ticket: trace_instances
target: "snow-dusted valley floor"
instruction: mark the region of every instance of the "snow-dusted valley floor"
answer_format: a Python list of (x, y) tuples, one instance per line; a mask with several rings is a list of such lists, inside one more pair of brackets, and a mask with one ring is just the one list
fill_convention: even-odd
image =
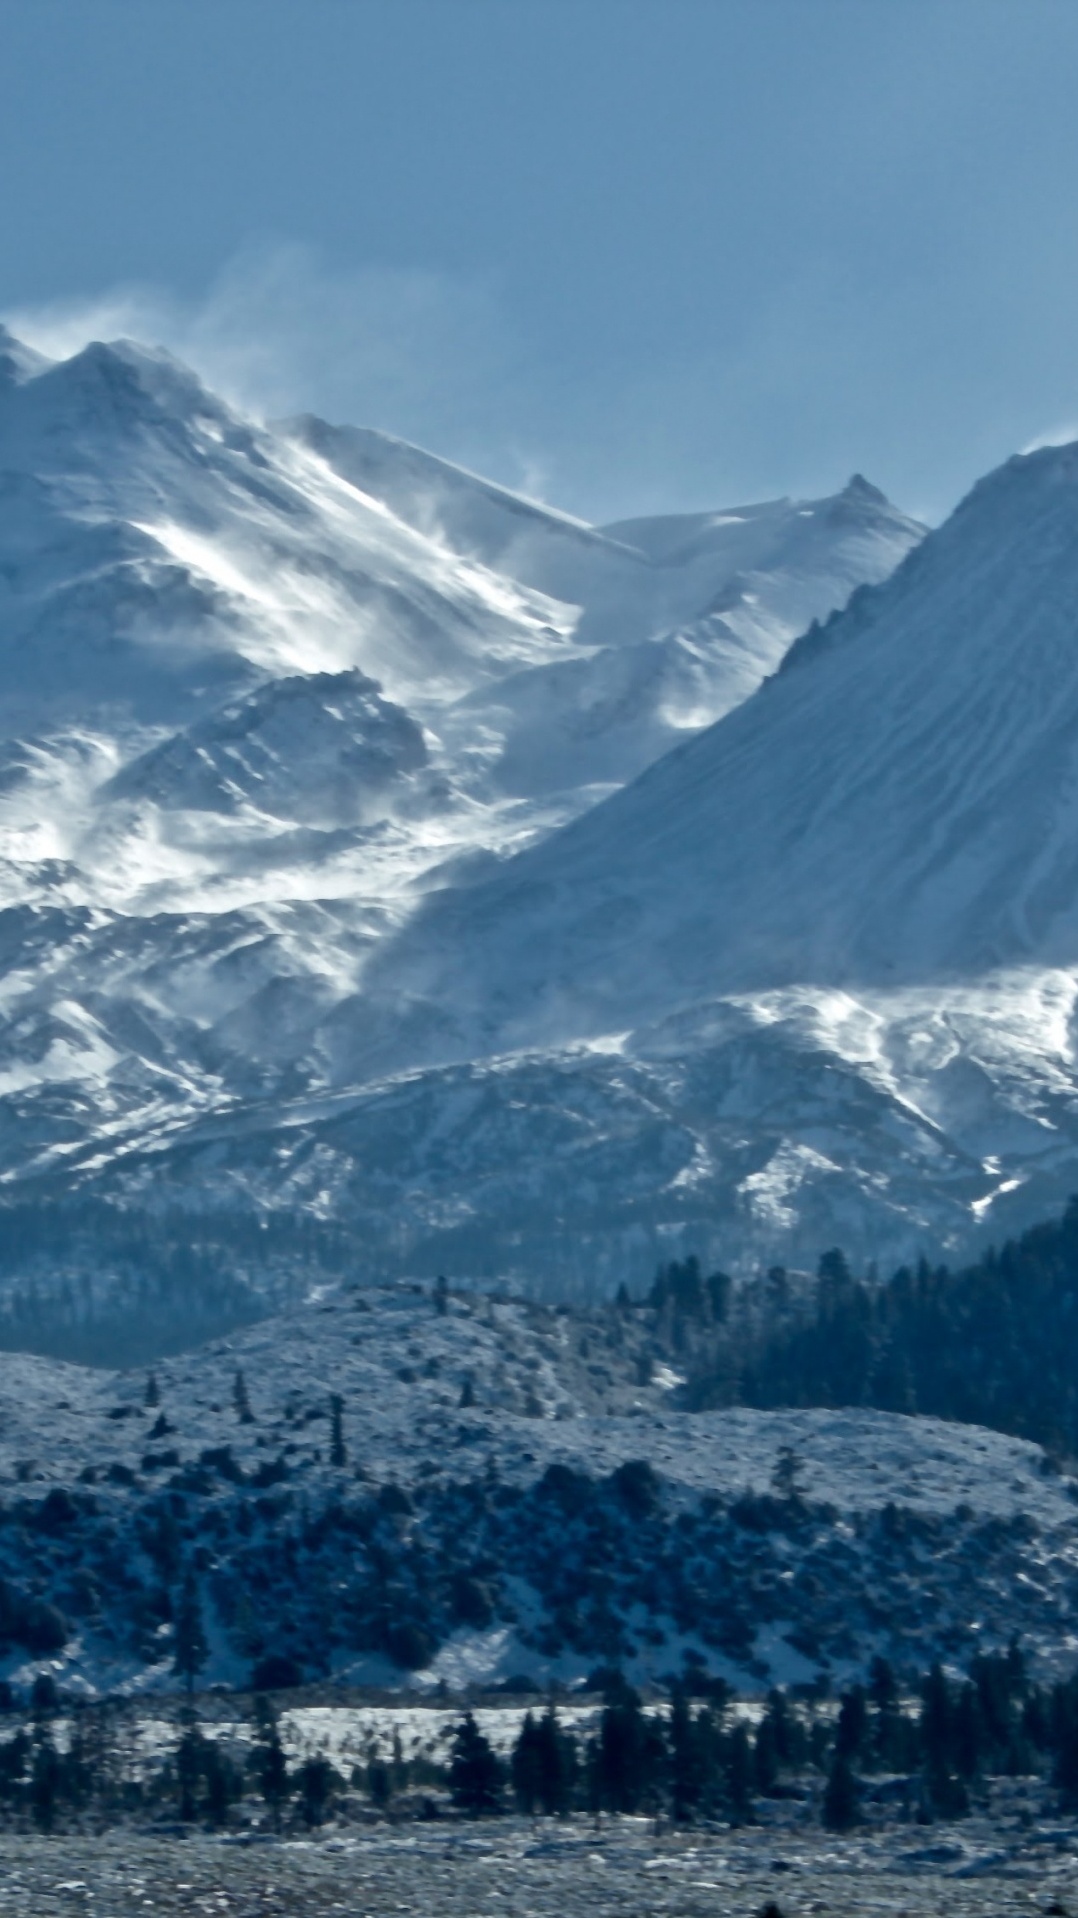
[(656, 1832), (647, 1820), (581, 1821), (550, 1831), (514, 1821), (478, 1829), (414, 1826), (316, 1842), (241, 1844), (193, 1835), (178, 1843), (126, 1834), (86, 1838), (5, 1838), (0, 1911), (54, 1918), (81, 1911), (126, 1918), (151, 1910), (171, 1915), (229, 1911), (239, 1918), (289, 1918), (336, 1913), (352, 1918), (494, 1917), (557, 1918), (585, 1909), (600, 1918), (753, 1918), (772, 1904), (787, 1918), (827, 1912), (889, 1914), (901, 1918), (999, 1918), (1004, 1911), (1070, 1912), (1078, 1857), (1078, 1828), (1060, 1819), (1023, 1827), (1014, 1811), (1001, 1822), (983, 1820), (922, 1834), (908, 1829), (879, 1838), (824, 1836), (786, 1830), (722, 1834)]
[[(514, 1678), (574, 1685), (598, 1666), (618, 1664), (644, 1684), (667, 1680), (693, 1661), (751, 1693), (777, 1682), (847, 1681), (880, 1652), (913, 1676), (939, 1655), (959, 1664), (1017, 1634), (1046, 1673), (1077, 1662), (1078, 1508), (1074, 1483), (1034, 1445), (974, 1427), (876, 1412), (676, 1410), (677, 1372), (651, 1362), (632, 1312), (569, 1313), (532, 1304), (411, 1289), (346, 1289), (153, 1369), (114, 1374), (12, 1353), (0, 1359), (0, 1556), (5, 1672), (21, 1687), (46, 1668), (74, 1692), (176, 1690), (174, 1604), (183, 1569), (194, 1569), (211, 1650), (203, 1681), (243, 1686), (260, 1657), (287, 1655), (307, 1682), (414, 1689), (497, 1685)], [(791, 1488), (781, 1469), (790, 1453), (798, 1462)]]

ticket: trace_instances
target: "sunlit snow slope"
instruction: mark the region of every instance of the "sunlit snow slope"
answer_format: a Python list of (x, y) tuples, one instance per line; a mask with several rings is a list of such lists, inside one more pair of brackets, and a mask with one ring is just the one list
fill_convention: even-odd
[[(561, 1058), (578, 1083), (645, 1087), (667, 1156), (661, 1179), (670, 1223), (700, 1211), (726, 1212), (725, 1243), (803, 1250), (824, 1230), (869, 1251), (959, 1242), (976, 1222), (993, 1229), (1064, 1195), (1078, 1177), (1074, 1015), (1078, 947), (1078, 448), (1051, 448), (1012, 461), (989, 477), (892, 577), (793, 648), (778, 675), (721, 722), (662, 759), (631, 785), (470, 892), (433, 899), (393, 945), (391, 981), (372, 969), (363, 1014), (379, 1066), (502, 1055), (501, 1075), (520, 1078), (520, 1054)], [(642, 1174), (648, 1129), (640, 1113), (632, 1154)]]
[[(374, 1078), (383, 1066), (460, 1058), (456, 1035), (475, 1025), (466, 994), (418, 991), (414, 1017), (385, 1016), (365, 985), (372, 955), (391, 950), (431, 890), (480, 885), (509, 855), (537, 845), (754, 692), (809, 623), (892, 571), (923, 531), (859, 478), (835, 497), (592, 529), (385, 436), (305, 419), (270, 428), (239, 415), (166, 354), (119, 341), (52, 363), (0, 331), (0, 1181), (44, 1191), (92, 1177), (149, 1200), (266, 1204), (287, 1193), (366, 1223), (374, 1258), (405, 1263), (433, 1231), (464, 1229), (468, 1257), (501, 1263), (506, 1231), (529, 1272), (547, 1257), (528, 1235), (566, 1143), (542, 1142), (543, 1113), (562, 1131), (581, 1098), (611, 1159), (603, 1182), (637, 1210), (648, 1257), (655, 1226), (655, 1175), (619, 1170), (619, 1140), (655, 1102), (644, 1065), (617, 1122), (590, 1083), (570, 1091), (564, 1060), (542, 1057), (554, 1090), (509, 1100), (509, 1124), (479, 1062), (474, 1085), (414, 1080), (398, 1151)], [(491, 1115), (487, 1132), (467, 1118), (477, 1098)], [(615, 1241), (596, 1217), (595, 1259)], [(325, 1144), (324, 1129), (345, 1126), (350, 1142)], [(413, 974), (422, 942), (400, 960)]]

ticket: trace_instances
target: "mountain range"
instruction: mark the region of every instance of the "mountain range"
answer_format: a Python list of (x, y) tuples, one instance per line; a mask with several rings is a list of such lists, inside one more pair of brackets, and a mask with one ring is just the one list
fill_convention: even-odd
[(603, 1291), (685, 1248), (733, 1268), (805, 1261), (833, 1240), (879, 1261), (958, 1249), (1045, 1212), (1073, 1186), (1078, 1152), (1071, 1028), (1078, 940), (1073, 815), (1078, 645), (1078, 451), (1052, 447), (1009, 461), (929, 535), (858, 475), (838, 495), (589, 527), (381, 433), (304, 418), (268, 425), (240, 415), (166, 354), (119, 341), (54, 363), (0, 336), (0, 1193), (30, 1204), (87, 1192), (148, 1216), (172, 1206), (268, 1216), (282, 1205), (347, 1224), (371, 1272), (498, 1274), (550, 1295)]

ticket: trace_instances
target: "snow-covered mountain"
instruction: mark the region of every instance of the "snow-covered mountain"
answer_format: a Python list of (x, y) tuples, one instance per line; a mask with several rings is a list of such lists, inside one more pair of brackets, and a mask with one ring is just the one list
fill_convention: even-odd
[(451, 550), (579, 610), (574, 630), (577, 654), (532, 665), (464, 698), (457, 723), (496, 742), (497, 781), (509, 791), (531, 796), (565, 786), (623, 783), (688, 734), (712, 722), (749, 695), (811, 621), (842, 605), (858, 585), (885, 577), (921, 532), (858, 475), (837, 498), (811, 502), (785, 500), (713, 513), (640, 519), (598, 529), (549, 511), (384, 434), (303, 419), (289, 428), (345, 478)]
[[(405, 948), (443, 954), (487, 1029), (516, 1041), (590, 1038), (723, 992), (772, 990), (807, 984), (836, 988), (951, 982), (1030, 962), (1070, 964), (1078, 955), (1078, 543), (1078, 449), (1062, 447), (1016, 460), (984, 482), (888, 582), (798, 643), (779, 674), (727, 719), (664, 758), (634, 784), (461, 900), (443, 899), (412, 927)], [(397, 946), (392, 965), (400, 983), (405, 946)], [(434, 975), (433, 992), (443, 1005), (451, 996)]]
[(579, 1230), (596, 1203), (625, 1239), (643, 1187), (671, 1231), (696, 1230), (710, 1251), (808, 1255), (823, 1234), (890, 1256), (1002, 1226), (1064, 1196), (1078, 1174), (1073, 1022), (1078, 962), (1078, 868), (1074, 855), (1078, 724), (1078, 450), (1065, 446), (1015, 459), (979, 485), (946, 525), (908, 557), (891, 579), (797, 642), (778, 674), (725, 719), (659, 761), (631, 785), (470, 890), (433, 897), (368, 972), (353, 1026), (354, 1070), (386, 1070), (487, 1060), (488, 1099), (536, 1112), (520, 1090), (530, 1074), (559, 1070), (572, 1085), (571, 1110), (627, 1108), (617, 1172), (558, 1210)]
[[(472, 885), (507, 855), (544, 838), (754, 690), (806, 625), (891, 571), (923, 533), (859, 478), (832, 500), (772, 504), (606, 529), (588, 527), (385, 436), (306, 419), (271, 428), (239, 415), (166, 354), (119, 341), (52, 363), (3, 332), (0, 340), (0, 1177), (11, 1191), (30, 1173), (51, 1191), (77, 1178), (122, 1179), (157, 1205), (191, 1193), (191, 1167), (205, 1202), (266, 1204), (295, 1179), (287, 1142), (303, 1140), (303, 1201), (358, 1219), (364, 1178), (380, 1187), (371, 1222), (375, 1257), (407, 1256), (415, 1232), (388, 1221), (410, 1205), (405, 1164), (320, 1151), (311, 1129), (366, 1108), (373, 1066), (363, 978), (372, 955), (409, 921), (429, 890)], [(447, 1087), (445, 1176), (452, 1185), (458, 1091)], [(218, 1191), (202, 1154), (206, 1123), (213, 1165), (234, 1167)], [(513, 1158), (491, 1137), (504, 1176)]]

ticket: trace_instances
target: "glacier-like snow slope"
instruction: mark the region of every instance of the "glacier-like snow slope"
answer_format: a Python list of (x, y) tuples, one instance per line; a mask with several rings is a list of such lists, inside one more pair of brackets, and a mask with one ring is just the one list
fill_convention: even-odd
[[(1068, 965), (1078, 959), (1078, 447), (1019, 457), (981, 483), (945, 525), (908, 558), (891, 580), (800, 641), (779, 673), (737, 711), (652, 767), (635, 783), (462, 898), (433, 902), (393, 955), (394, 977), (461, 1007), (465, 996), (490, 1032), (528, 1041), (590, 1038), (716, 994), (816, 984), (837, 988), (948, 983), (1031, 962)], [(455, 987), (439, 974), (443, 954)]]
[(559, 515), (382, 433), (303, 419), (289, 428), (342, 475), (444, 546), (580, 610), (573, 634), (581, 654), (539, 663), (465, 697), (453, 733), (480, 729), (491, 744), (500, 785), (524, 796), (587, 783), (621, 784), (689, 733), (711, 723), (750, 694), (810, 622), (843, 604), (857, 585), (886, 577), (923, 532), (858, 475), (837, 497), (812, 502), (783, 500), (707, 514), (640, 519), (600, 530)]
[[(630, 528), (632, 539), (586, 527), (390, 439), (306, 421), (272, 429), (240, 416), (167, 355), (120, 341), (53, 363), (0, 333), (0, 1177), (92, 1170), (175, 1139), (195, 1164), (197, 1124), (213, 1116), (251, 1142), (285, 1122), (296, 1139), (310, 1109), (369, 1079), (369, 1036), (357, 1014), (368, 956), (431, 888), (466, 880), (585, 809), (670, 743), (751, 691), (809, 619), (890, 570), (922, 532), (861, 480), (830, 502), (788, 502)], [(266, 1165), (238, 1181), (245, 1198), (278, 1178)], [(325, 1203), (356, 1187), (335, 1165)]]
[[(633, 1229), (662, 1221), (677, 1239), (733, 1253), (808, 1256), (825, 1235), (885, 1257), (964, 1242), (978, 1226), (995, 1231), (1063, 1198), (1078, 1177), (1078, 1101), (1073, 1044), (1078, 932), (1078, 448), (1019, 457), (989, 477), (892, 577), (796, 645), (781, 671), (736, 711), (650, 768), (639, 780), (469, 891), (433, 897), (371, 969), (352, 1021), (354, 1075), (430, 1066), (483, 1085), (488, 1130), (514, 1137), (509, 1163), (550, 1164), (541, 1136), (561, 1131), (565, 1174), (556, 1213), (567, 1239), (601, 1214), (623, 1248)], [(430, 1153), (417, 1090), (401, 1082), (392, 1101), (413, 1107), (412, 1154)], [(573, 1096), (551, 1124), (559, 1076)], [(520, 1096), (539, 1073), (546, 1099)]]

